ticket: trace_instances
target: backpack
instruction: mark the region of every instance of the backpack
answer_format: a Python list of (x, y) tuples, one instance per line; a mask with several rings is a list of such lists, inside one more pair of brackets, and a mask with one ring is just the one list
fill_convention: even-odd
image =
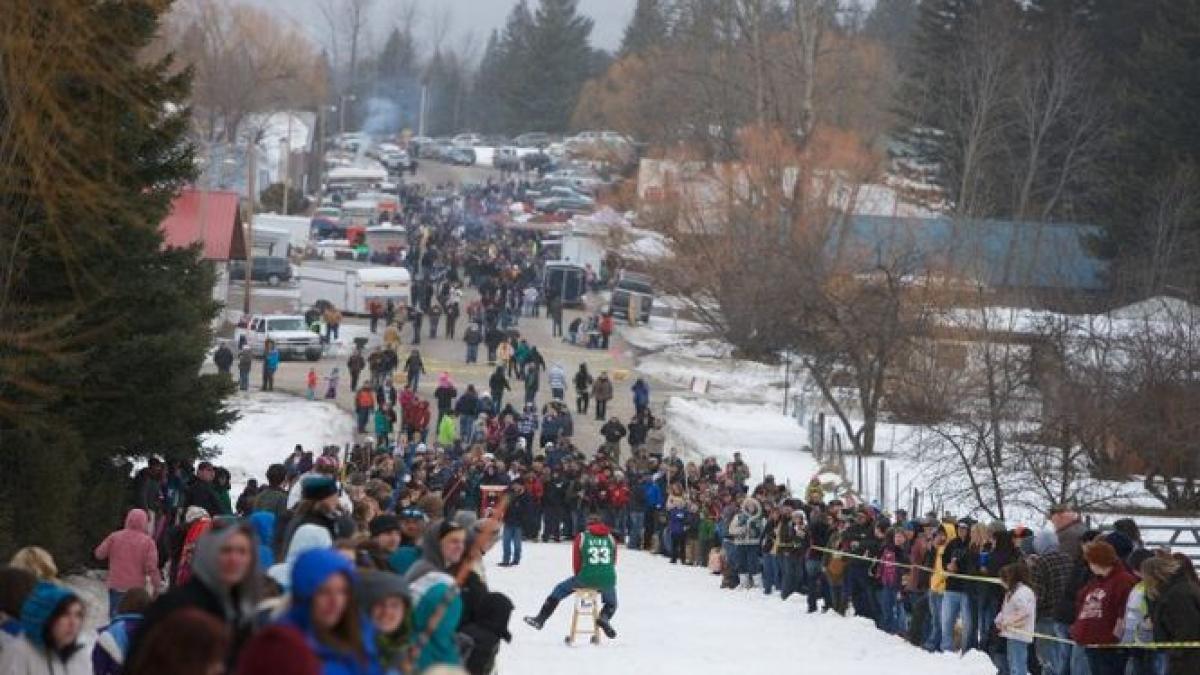
[(201, 518), (191, 524), (186, 534), (177, 569), (175, 584), (181, 585), (190, 579), (197, 540), (211, 529), (212, 523), (211, 518)]

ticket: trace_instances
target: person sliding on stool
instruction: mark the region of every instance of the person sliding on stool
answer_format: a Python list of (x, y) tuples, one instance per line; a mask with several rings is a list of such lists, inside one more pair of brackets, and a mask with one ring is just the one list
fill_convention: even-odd
[(577, 588), (596, 589), (604, 602), (597, 624), (609, 639), (616, 638), (616, 633), (610, 622), (617, 608), (616, 581), (615, 567), (617, 554), (617, 544), (609, 529), (596, 513), (588, 513), (586, 530), (576, 535), (573, 544), (573, 566), (575, 574), (557, 585), (546, 600), (537, 616), (525, 616), (524, 621), (529, 625), (540, 630), (562, 600), (572, 595)]

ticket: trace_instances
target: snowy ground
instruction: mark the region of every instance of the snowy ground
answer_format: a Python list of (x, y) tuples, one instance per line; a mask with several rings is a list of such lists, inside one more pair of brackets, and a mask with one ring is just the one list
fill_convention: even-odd
[(256, 478), (261, 483), (270, 464), (284, 461), (297, 443), (318, 453), (324, 445), (335, 444), (340, 446), (354, 436), (354, 422), (351, 415), (324, 401), (312, 401), (288, 395), (258, 392), (247, 395), (240, 394), (230, 399), (230, 406), (242, 415), (224, 434), (202, 436), (204, 447), (221, 450), (213, 462), (230, 470), (232, 480), (231, 496), (236, 500), (249, 478)]
[(676, 448), (685, 459), (699, 461), (702, 457), (715, 456), (722, 462), (732, 461), (734, 451), (739, 451), (751, 469), (755, 480), (760, 480), (764, 474), (773, 474), (778, 482), (791, 484), (795, 490), (800, 490), (818, 469), (818, 464), (810, 453), (802, 450), (807, 438), (802, 427), (773, 408), (760, 405), (705, 401), (673, 397), (668, 403), (665, 416), (667, 423), (666, 449)]
[(502, 646), (498, 671), (504, 675), (554, 671), (583, 675), (631, 672), (635, 663), (637, 672), (694, 675), (771, 672), (798, 672), (798, 663), (810, 664), (809, 670), (847, 675), (877, 675), (881, 672), (929, 675), (992, 675), (996, 670), (979, 651), (964, 656), (926, 653), (896, 638), (882, 634), (866, 621), (829, 614), (806, 615), (802, 598), (794, 597), (786, 602), (759, 592), (720, 590), (717, 579), (702, 568), (671, 566), (663, 557), (621, 549), (618, 561), (619, 609), (613, 621), (619, 637), (595, 647), (584, 640), (569, 648), (564, 642), (571, 616), (570, 602), (564, 601), (542, 631), (536, 631), (522, 623), (520, 617), (535, 613), (553, 586), (570, 572), (570, 550), (567, 544), (526, 545), (520, 566), (513, 568), (498, 568), (499, 552), (494, 549), (487, 558), (489, 586), (510, 596), (516, 606), (511, 628), (515, 640)]

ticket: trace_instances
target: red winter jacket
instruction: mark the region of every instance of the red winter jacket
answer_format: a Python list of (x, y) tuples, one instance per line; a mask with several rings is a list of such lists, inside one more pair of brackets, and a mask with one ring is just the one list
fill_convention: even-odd
[(411, 405), (403, 409), (404, 418), (405, 424), (414, 429), (425, 429), (429, 424), (431, 418), (428, 402), (422, 400), (415, 405)]
[(614, 508), (622, 508), (628, 506), (630, 499), (630, 489), (627, 485), (621, 484), (615, 484), (609, 488), (608, 493), (609, 504)]
[(1076, 594), (1076, 617), (1070, 628), (1070, 637), (1081, 645), (1108, 644), (1117, 642), (1118, 638), (1114, 633), (1117, 621), (1124, 617), (1128, 595), (1137, 581), (1119, 562), (1105, 577), (1092, 577)]
[[(573, 568), (574, 574), (579, 574), (582, 562), (581, 547), (582, 534), (576, 534), (573, 541), (572, 551), (573, 553)], [(591, 535), (602, 537), (610, 535), (611, 532), (607, 525), (601, 522), (588, 524), (587, 530)], [(617, 554), (618, 548), (614, 547), (612, 563), (615, 565), (617, 561)]]

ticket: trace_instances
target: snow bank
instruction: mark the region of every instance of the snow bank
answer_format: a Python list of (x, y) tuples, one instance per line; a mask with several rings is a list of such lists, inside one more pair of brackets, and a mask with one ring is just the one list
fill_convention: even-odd
[(782, 405), (783, 397), (784, 367), (730, 358), (728, 345), (717, 340), (702, 340), (690, 343), (672, 344), (658, 353), (647, 356), (639, 362), (638, 370), (644, 374), (677, 387), (691, 389), (694, 378), (708, 380), (708, 397), (714, 399), (761, 402)]
[(800, 449), (808, 441), (805, 430), (793, 420), (774, 410), (753, 404), (721, 403), (672, 397), (666, 407), (666, 449), (676, 448), (690, 460), (714, 455), (722, 461), (732, 460), (734, 451), (739, 451), (750, 468), (755, 482), (767, 474), (773, 474), (780, 483), (790, 482), (794, 490), (800, 490), (818, 470), (818, 464), (810, 453)]
[(526, 626), (519, 617), (535, 614), (553, 585), (570, 574), (571, 552), (567, 544), (525, 544), (520, 566), (498, 568), (499, 545), (487, 557), (489, 587), (508, 595), (517, 606), (510, 626), (514, 641), (502, 645), (498, 665), (503, 673), (566, 672), (575, 675), (609, 675), (626, 672), (701, 675), (808, 671), (844, 675), (876, 675), (886, 673), (933, 675), (992, 675), (996, 670), (982, 653), (975, 650), (962, 657), (955, 654), (931, 654), (877, 631), (869, 621), (830, 614), (804, 614), (801, 595), (785, 601), (756, 592), (721, 590), (717, 579), (702, 568), (670, 566), (663, 557), (621, 549), (617, 564), (619, 608), (612, 622), (619, 636), (596, 647), (583, 638), (570, 648), (563, 643), (571, 620), (571, 600), (564, 601), (541, 632)]
[(229, 406), (242, 416), (223, 434), (211, 434), (200, 437), (205, 448), (220, 450), (213, 462), (230, 470), (232, 481), (231, 496), (235, 499), (242, 491), (249, 477), (264, 482), (266, 469), (270, 464), (284, 461), (297, 443), (318, 453), (324, 445), (335, 444), (340, 446), (354, 438), (355, 426), (352, 416), (331, 403), (272, 393), (254, 393), (247, 396), (237, 396), (230, 400)]

